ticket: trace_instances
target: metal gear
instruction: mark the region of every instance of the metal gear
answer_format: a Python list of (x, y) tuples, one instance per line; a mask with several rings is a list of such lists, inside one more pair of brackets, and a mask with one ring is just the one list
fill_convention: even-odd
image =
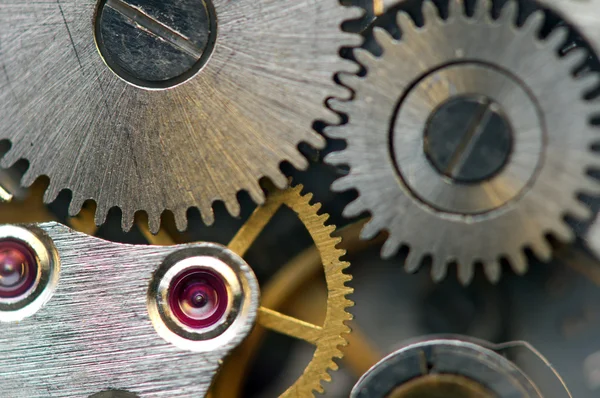
[(340, 47), (359, 44), (360, 36), (341, 31), (341, 22), (361, 15), (361, 9), (341, 6), (337, 0), (327, 0), (316, 3), (312, 0), (238, 0), (187, 0), (181, 1), (107, 0), (61, 1), (52, 2), (25, 2), (3, 7), (0, 16), (3, 67), (0, 76), (0, 140), (9, 139), (11, 146), (0, 165), (8, 168), (21, 158), (30, 163), (21, 184), (28, 187), (42, 174), (51, 178), (44, 200), (50, 203), (64, 188), (72, 191), (70, 214), (76, 214), (87, 199), (97, 203), (96, 224), (102, 223), (111, 207), (121, 208), (123, 228), (130, 229), (137, 210), (147, 212), (151, 229), (157, 232), (163, 211), (172, 211), (179, 229), (186, 229), (188, 208), (198, 207), (207, 225), (213, 222), (212, 202), (223, 201), (231, 215), (239, 215), (238, 193), (244, 189), (257, 204), (265, 199), (257, 180), (266, 177), (282, 188), (288, 182), (279, 167), (285, 161), (302, 170), (308, 163), (297, 147), (302, 141), (320, 149), (326, 142), (312, 127), (314, 120), (332, 121), (338, 117), (322, 105), (333, 90), (343, 96), (346, 90), (336, 86), (332, 75), (339, 70), (353, 70), (357, 66), (336, 56)]
[[(576, 74), (588, 54), (584, 49), (576, 49), (563, 56), (559, 53), (569, 33), (566, 27), (555, 28), (546, 37), (539, 37), (545, 20), (544, 13), (538, 10), (529, 15), (523, 24), (516, 25), (518, 10), (516, 2), (508, 1), (494, 18), (490, 1), (477, 1), (472, 15), (467, 14), (463, 0), (450, 0), (447, 17), (442, 17), (437, 7), (429, 0), (422, 3), (423, 26), (418, 26), (403, 10), (396, 15), (401, 36), (398, 41), (380, 27), (372, 32), (383, 54), (378, 57), (363, 49), (356, 49), (354, 55), (366, 70), (366, 76), (341, 74), (340, 82), (356, 91), (352, 101), (331, 101), (332, 108), (349, 115), (348, 124), (327, 128), (326, 135), (346, 140), (348, 147), (325, 157), (330, 165), (349, 165), (350, 172), (332, 184), (333, 191), (358, 190), (359, 197), (345, 208), (344, 216), (352, 217), (370, 211), (372, 218), (362, 231), (362, 237), (368, 240), (384, 229), (390, 234), (382, 249), (382, 256), (391, 257), (402, 247), (408, 250), (405, 268), (413, 273), (425, 262), (431, 263), (433, 280), (444, 279), (449, 264), (458, 263), (458, 277), (465, 284), (471, 280), (476, 265), (482, 265), (489, 280), (498, 281), (502, 263), (509, 263), (519, 275), (527, 270), (527, 248), (543, 261), (551, 258), (550, 236), (562, 241), (574, 240), (574, 232), (564, 219), (566, 215), (579, 219), (588, 219), (592, 212), (577, 196), (582, 193), (597, 194), (600, 187), (597, 180), (587, 175), (588, 170), (599, 165), (599, 157), (590, 150), (600, 136), (590, 120), (598, 106), (584, 97), (599, 85), (596, 73)], [(455, 99), (464, 100), (463, 108), (474, 108), (478, 124), (474, 128), (461, 126), (468, 121), (452, 103)], [(470, 161), (475, 166), (471, 171), (489, 167), (489, 174), (474, 177), (463, 166)], [(494, 153), (501, 147), (508, 148), (509, 155)], [(466, 135), (458, 138), (455, 133), (463, 127)], [(439, 142), (440, 130), (441, 130), (446, 142)], [(491, 118), (500, 119), (500, 123), (490, 124)], [(426, 152), (437, 145), (437, 153)], [(456, 153), (448, 153), (448, 147), (456, 148)], [(503, 134), (506, 142), (497, 142)]]
[[(345, 285), (352, 277), (343, 272), (350, 264), (340, 260), (346, 251), (336, 247), (342, 238), (332, 236), (336, 226), (326, 224), (329, 214), (319, 214), (321, 203), (311, 204), (312, 194), (302, 195), (302, 184), (285, 190), (270, 191), (264, 206), (258, 208), (249, 220), (227, 247), (242, 256), (273, 214), (283, 205), (294, 211), (309, 233), (314, 242), (322, 263), (328, 292), (327, 297), (327, 308), (323, 326), (318, 326), (260, 307), (257, 323), (266, 328), (306, 341), (316, 347), (313, 357), (298, 380), (280, 396), (285, 398), (313, 396), (315, 392), (323, 393), (322, 381), (331, 381), (329, 370), (338, 370), (338, 365), (334, 362), (334, 358), (341, 358), (343, 354), (340, 348), (348, 343), (343, 334), (350, 333), (350, 328), (344, 323), (352, 319), (352, 315), (345, 310), (354, 303), (345, 297), (352, 293), (353, 289)], [(251, 334), (246, 343), (254, 341)], [(268, 295), (263, 295), (263, 301), (269, 300)], [(234, 363), (236, 353), (229, 359)], [(227, 394), (218, 391), (218, 396)], [(287, 278), (286, 274), (279, 277)], [(243, 351), (237, 355), (244, 355)]]

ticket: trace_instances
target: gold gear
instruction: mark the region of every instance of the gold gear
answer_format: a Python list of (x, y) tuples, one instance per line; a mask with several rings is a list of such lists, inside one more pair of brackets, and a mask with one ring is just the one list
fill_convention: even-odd
[[(322, 263), (328, 292), (326, 317), (322, 326), (317, 326), (264, 307), (259, 308), (257, 324), (263, 327), (310, 343), (316, 348), (312, 359), (298, 380), (283, 393), (280, 397), (304, 397), (313, 396), (313, 392), (323, 392), (322, 381), (331, 381), (328, 370), (337, 370), (338, 366), (333, 359), (344, 356), (340, 348), (348, 344), (343, 335), (350, 332), (350, 328), (344, 323), (352, 319), (352, 315), (345, 310), (354, 303), (345, 297), (354, 290), (344, 284), (352, 279), (342, 271), (350, 264), (340, 260), (346, 251), (336, 247), (342, 239), (331, 235), (335, 230), (335, 226), (325, 224), (329, 217), (328, 213), (319, 215), (320, 203), (311, 205), (312, 194), (302, 195), (302, 184), (285, 190), (271, 191), (264, 206), (257, 208), (245, 225), (240, 229), (229, 245), (230, 249), (242, 256), (279, 208), (284, 205), (294, 211), (309, 233), (315, 244)], [(215, 391), (214, 396), (221, 397), (228, 396)], [(229, 360), (235, 361), (235, 352)], [(253, 341), (250, 335), (247, 341)]]

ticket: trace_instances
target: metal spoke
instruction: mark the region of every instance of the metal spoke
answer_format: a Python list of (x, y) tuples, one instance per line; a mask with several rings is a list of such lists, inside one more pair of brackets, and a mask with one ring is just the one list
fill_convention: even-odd
[(279, 201), (268, 201), (262, 206), (258, 207), (229, 243), (228, 248), (242, 257), (244, 256), (247, 251), (277, 211), (281, 207), (282, 203)]
[(322, 334), (322, 327), (301, 320), (261, 306), (258, 313), (257, 323), (262, 326), (273, 331), (298, 339), (308, 342), (312, 344), (316, 344)]

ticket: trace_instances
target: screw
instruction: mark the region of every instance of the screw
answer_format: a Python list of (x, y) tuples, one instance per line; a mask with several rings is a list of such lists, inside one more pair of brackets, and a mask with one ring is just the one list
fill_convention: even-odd
[(210, 56), (216, 37), (216, 17), (210, 0), (100, 0), (96, 16), (95, 27), (96, 41), (100, 52), (107, 65), (121, 78), (137, 86), (152, 88), (167, 88), (187, 80), (200, 70)]
[(437, 108), (430, 117), (424, 136), (424, 150), (429, 160), (439, 173), (448, 177), (457, 182), (466, 183), (475, 183), (491, 178), (501, 170), (508, 160), (512, 145), (512, 134), (510, 126), (497, 103), (486, 97), (461, 96), (450, 99)]

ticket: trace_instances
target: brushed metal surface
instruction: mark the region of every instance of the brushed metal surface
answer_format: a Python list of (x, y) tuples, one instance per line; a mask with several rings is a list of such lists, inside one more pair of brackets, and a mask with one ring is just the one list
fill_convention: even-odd
[[(355, 51), (356, 58), (367, 70), (366, 76), (341, 76), (342, 83), (357, 90), (353, 101), (339, 101), (331, 106), (349, 115), (349, 124), (328, 128), (327, 135), (347, 140), (347, 149), (330, 154), (325, 160), (332, 165), (350, 165), (350, 173), (332, 184), (334, 191), (358, 190), (360, 196), (343, 211), (349, 217), (370, 211), (372, 218), (361, 235), (369, 239), (384, 229), (390, 234), (381, 251), (388, 258), (404, 247), (409, 250), (405, 265), (409, 272), (430, 261), (433, 279), (439, 280), (445, 277), (449, 264), (457, 262), (460, 281), (467, 283), (471, 280), (476, 266), (481, 265), (490, 280), (497, 281), (501, 274), (501, 264), (508, 262), (518, 274), (527, 271), (526, 247), (540, 259), (548, 260), (552, 253), (547, 236), (566, 242), (573, 241), (574, 233), (564, 219), (565, 214), (581, 220), (591, 217), (591, 209), (576, 197), (581, 193), (595, 194), (599, 189), (598, 181), (587, 175), (587, 170), (598, 166), (600, 157), (590, 149), (598, 137), (598, 129), (589, 122), (598, 111), (597, 102), (585, 100), (584, 95), (598, 84), (598, 73), (572, 74), (586, 60), (587, 52), (580, 48), (559, 57), (558, 50), (565, 45), (568, 29), (557, 28), (542, 40), (537, 34), (546, 19), (541, 11), (531, 14), (522, 26), (515, 26), (518, 7), (516, 2), (508, 1), (496, 20), (490, 14), (490, 1), (478, 1), (473, 16), (465, 16), (463, 0), (451, 0), (449, 18), (441, 18), (435, 5), (427, 0), (423, 5), (424, 25), (418, 28), (405, 12), (398, 13), (397, 22), (402, 34), (399, 41), (377, 27), (373, 33), (384, 53), (379, 57), (361, 48)], [(390, 138), (390, 123), (397, 111), (407, 113), (406, 128), (421, 129), (418, 107), (403, 109), (405, 97), (416, 82), (449, 63), (460, 65), (469, 62), (484, 64), (509, 74), (525, 88), (535, 105), (540, 123), (525, 114), (530, 107), (525, 104), (516, 109), (520, 116), (509, 121), (521, 123), (514, 131), (521, 133), (543, 126), (542, 145), (525, 136), (519, 166), (515, 172), (495, 184), (482, 184), (478, 203), (499, 203), (505, 193), (528, 178), (521, 171), (524, 160), (540, 158), (536, 172), (518, 196), (492, 212), (477, 214), (456, 214), (434, 208), (414, 194), (404, 180), (425, 171), (418, 166), (401, 176), (394, 167), (394, 157), (390, 152), (390, 139), (397, 140), (397, 132)], [(478, 82), (472, 74), (466, 73), (439, 81), (420, 99), (423, 107), (435, 103), (438, 97), (451, 94), (462, 87), (480, 85), (484, 94), (490, 94), (486, 86), (495, 82), (490, 79)], [(517, 103), (523, 96), (506, 84), (493, 88), (493, 99)], [(434, 189), (451, 181), (420, 180), (425, 189)], [(448, 190), (437, 189), (441, 196)], [(452, 197), (439, 197), (444, 202)]]
[(88, 397), (93, 394), (110, 389), (126, 390), (142, 397), (201, 397), (205, 394), (220, 363), (230, 350), (242, 341), (254, 324), (259, 298), (258, 282), (247, 265), (240, 270), (250, 287), (246, 321), (233, 339), (223, 346), (215, 345), (214, 350), (202, 353), (183, 350), (167, 342), (157, 334), (149, 318), (147, 304), (148, 285), (152, 274), (167, 256), (182, 249), (190, 249), (214, 245), (205, 243), (173, 246), (151, 246), (116, 244), (75, 232), (60, 224), (52, 222), (37, 225), (35, 230), (47, 234), (54, 242), (61, 260), (61, 271), (58, 285), (52, 297), (36, 314), (20, 322), (0, 323), (0, 374), (1, 396), (8, 398)]
[(179, 230), (187, 226), (186, 212), (191, 207), (199, 208), (206, 223), (213, 222), (212, 203), (221, 199), (233, 215), (239, 214), (238, 192), (245, 189), (256, 203), (264, 202), (264, 194), (257, 182), (266, 176), (283, 188), (288, 181), (280, 169), (281, 162), (287, 161), (297, 168), (304, 168), (309, 164), (296, 146), (302, 142), (322, 148), (326, 140), (312, 129), (314, 120), (338, 121), (338, 116), (323, 105), (329, 96), (348, 96), (348, 90), (335, 84), (332, 76), (339, 71), (356, 71), (356, 65), (338, 56), (339, 47), (360, 44), (360, 36), (343, 32), (340, 27), (343, 21), (361, 16), (363, 9), (342, 7), (337, 0), (212, 0), (217, 19), (217, 33), (214, 51), (204, 67), (189, 81), (167, 90), (141, 89), (123, 81), (105, 65), (96, 47), (93, 23), (97, 0), (0, 0), (0, 121), (0, 140), (8, 139), (13, 145), (0, 164), (6, 168), (22, 157), (31, 164), (22, 182), (26, 187), (42, 174), (51, 177), (45, 200), (51, 202), (64, 188), (73, 191), (70, 214), (77, 213), (86, 199), (97, 201), (96, 222), (102, 223), (111, 207), (121, 207), (124, 227), (131, 228), (135, 211), (147, 211), (152, 231), (157, 231), (162, 213), (165, 209), (173, 211)]

